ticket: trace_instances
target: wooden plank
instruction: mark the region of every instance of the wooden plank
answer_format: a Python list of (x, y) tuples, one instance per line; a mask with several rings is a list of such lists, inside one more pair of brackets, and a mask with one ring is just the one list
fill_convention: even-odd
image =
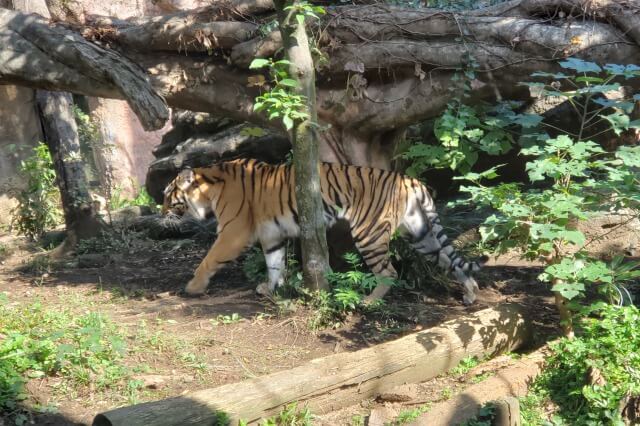
[(515, 349), (529, 340), (531, 334), (530, 323), (526, 321), (521, 307), (512, 303), (493, 308), (486, 309), (441, 325), (363, 350), (337, 354), (313, 360), (296, 368), (241, 382), (193, 392), (183, 396), (121, 408), (100, 414), (94, 420), (94, 426), (117, 425), (139, 426), (182, 425), (213, 425), (219, 412), (226, 413), (234, 422), (240, 419), (252, 422), (277, 412), (284, 405), (295, 401), (308, 406), (315, 414), (336, 410), (388, 390), (399, 384), (421, 382), (432, 378), (457, 365), (461, 359), (470, 356), (487, 357)]

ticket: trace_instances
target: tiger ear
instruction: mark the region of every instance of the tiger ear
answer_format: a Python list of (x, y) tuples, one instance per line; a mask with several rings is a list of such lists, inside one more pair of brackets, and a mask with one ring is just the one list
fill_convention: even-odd
[(195, 174), (193, 170), (189, 168), (185, 168), (187, 169), (183, 169), (179, 174), (179, 178), (180, 177), (182, 182), (187, 185), (191, 185), (195, 180)]

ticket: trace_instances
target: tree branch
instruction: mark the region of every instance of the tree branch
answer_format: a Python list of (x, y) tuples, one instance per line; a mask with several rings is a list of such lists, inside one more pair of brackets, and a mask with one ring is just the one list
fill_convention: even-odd
[(88, 42), (79, 35), (60, 26), (53, 26), (37, 15), (29, 15), (0, 8), (0, 82), (25, 85), (37, 88), (55, 90), (66, 90), (78, 92), (91, 92), (99, 96), (121, 98), (126, 99), (140, 120), (144, 128), (148, 130), (161, 128), (169, 118), (169, 114), (166, 103), (153, 89), (143, 71), (135, 64), (114, 52)]

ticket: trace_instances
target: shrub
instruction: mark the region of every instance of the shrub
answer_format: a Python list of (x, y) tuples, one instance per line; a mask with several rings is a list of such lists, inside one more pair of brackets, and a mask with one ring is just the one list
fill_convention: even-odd
[(617, 307), (601, 303), (587, 310), (592, 315), (583, 317), (579, 323), (580, 331), (575, 339), (564, 339), (552, 347), (552, 354), (548, 359), (543, 373), (535, 383), (535, 392), (548, 398), (558, 406), (557, 416), (564, 424), (587, 425), (598, 425), (603, 424), (622, 425), (622, 409), (627, 396), (640, 397), (640, 334), (637, 329), (640, 319), (640, 311), (635, 306)]
[(62, 217), (62, 212), (60, 208), (60, 194), (56, 184), (56, 177), (51, 156), (48, 147), (40, 142), (33, 150), (33, 154), (21, 162), (18, 173), (25, 183), (25, 188), (17, 194), (18, 205), (12, 211), (12, 225), (20, 235), (24, 235), (33, 240), (40, 238), (44, 232), (61, 223)]

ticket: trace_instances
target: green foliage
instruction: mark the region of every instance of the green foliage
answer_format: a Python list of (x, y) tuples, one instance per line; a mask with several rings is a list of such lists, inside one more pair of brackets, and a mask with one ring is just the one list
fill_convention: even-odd
[(450, 370), (450, 373), (457, 376), (466, 374), (473, 368), (477, 366), (479, 362), (478, 358), (474, 356), (475, 357), (467, 357), (462, 359), (458, 364), (458, 365)]
[(84, 386), (91, 384), (98, 389), (126, 386), (124, 381), (128, 375), (128, 369), (122, 362), (126, 349), (124, 338), (115, 325), (101, 314), (92, 311), (78, 317), (65, 310), (47, 310), (38, 302), (26, 304), (8, 303), (6, 296), (0, 293), (0, 333), (3, 337), (0, 341), (0, 410), (13, 415), (18, 424), (21, 411), (18, 403), (26, 398), (24, 385), (28, 379), (49, 376), (57, 376), (68, 378), (73, 386)]
[(545, 416), (544, 407), (548, 400), (535, 391), (531, 391), (526, 396), (519, 398), (520, 411), (522, 423), (523, 426), (540, 426), (549, 424), (549, 422), (545, 420)]
[(637, 329), (640, 319), (640, 311), (635, 306), (617, 307), (600, 303), (585, 312), (592, 314), (582, 318), (580, 335), (573, 339), (564, 339), (552, 347), (553, 354), (548, 358), (543, 374), (535, 381), (534, 394), (538, 400), (546, 398), (554, 402), (559, 408), (555, 415), (554, 424), (579, 425), (624, 424), (621, 417), (621, 402), (627, 395), (640, 396), (640, 334)]
[(430, 404), (426, 404), (421, 406), (411, 409), (404, 410), (400, 412), (396, 418), (391, 424), (393, 426), (398, 426), (409, 423), (415, 420), (422, 414), (430, 410)]
[[(347, 253), (343, 256), (349, 265), (349, 270), (345, 272), (331, 272), (326, 276), (331, 286), (330, 292), (322, 291), (312, 293), (300, 288), (301, 293), (307, 297), (309, 305), (314, 309), (315, 315), (310, 321), (310, 328), (315, 329), (326, 327), (338, 327), (345, 316), (360, 309), (365, 296), (378, 285), (382, 283), (391, 286), (399, 285), (396, 281), (389, 278), (377, 276), (369, 272), (363, 272), (359, 255), (352, 253)], [(367, 308), (374, 309), (384, 302), (378, 301)]]
[(257, 284), (264, 282), (268, 279), (267, 266), (265, 260), (263, 251), (257, 247), (252, 247), (245, 256), (242, 266), (243, 271), (247, 279), (251, 282)]
[(237, 313), (233, 313), (229, 315), (221, 315), (223, 314), (218, 315), (215, 319), (210, 319), (210, 323), (214, 326), (217, 326), (221, 324), (225, 325), (237, 323), (243, 321), (243, 318)]
[(250, 69), (268, 68), (273, 87), (268, 91), (258, 96), (254, 105), (254, 110), (257, 112), (264, 111), (270, 120), (277, 118), (281, 119), (286, 129), (291, 131), (296, 121), (303, 121), (309, 118), (309, 114), (307, 108), (307, 101), (305, 97), (293, 92), (298, 86), (297, 81), (291, 78), (288, 72), (288, 67), (292, 64), (287, 60), (280, 60), (275, 62), (271, 59), (254, 59), (250, 65)]
[(158, 209), (155, 201), (148, 193), (145, 187), (141, 188), (135, 198), (131, 199), (122, 196), (123, 188), (116, 186), (111, 192), (111, 196), (108, 203), (109, 210), (113, 211), (136, 206), (144, 206), (148, 207), (153, 211), (157, 211)]
[(302, 1), (289, 6), (287, 6), (283, 9), (288, 12), (289, 12), (289, 16), (294, 16), (299, 26), (303, 26), (305, 22), (305, 17), (309, 17), (320, 20), (320, 15), (324, 15), (326, 13), (324, 8), (321, 6), (315, 6), (305, 1)]
[[(287, 130), (293, 129), (295, 123), (305, 121), (310, 117), (307, 105), (308, 101), (305, 96), (295, 93), (299, 83), (289, 73), (291, 62), (285, 59), (275, 61), (271, 59), (255, 58), (248, 68), (257, 69), (267, 68), (269, 73), (271, 86), (270, 90), (266, 91), (257, 97), (254, 104), (254, 112), (264, 111), (270, 120), (277, 118), (281, 120)], [(326, 14), (323, 6), (315, 6), (305, 1), (301, 1), (285, 7), (284, 11), (286, 12), (285, 25), (291, 25), (291, 20), (295, 19), (297, 25), (304, 26), (306, 18), (320, 19), (320, 15)], [(318, 49), (311, 48), (312, 53), (319, 53)]]
[[(555, 138), (536, 137), (542, 142), (521, 150), (522, 154), (534, 157), (526, 166), (531, 183), (542, 185), (542, 189), (524, 189), (520, 184), (506, 183), (490, 187), (482, 184), (483, 179), (492, 179), (497, 175), (495, 167), (481, 174), (471, 173), (464, 177), (476, 185), (462, 188), (476, 204), (494, 209), (495, 213), (487, 218), (480, 230), (483, 244), (493, 244), (500, 254), (517, 247), (527, 259), (544, 259), (548, 265), (540, 279), (554, 284), (553, 289), (569, 300), (583, 294), (588, 284), (598, 284), (604, 293), (613, 294), (615, 282), (612, 269), (604, 263), (590, 259), (583, 249), (587, 242), (584, 234), (575, 229), (576, 222), (587, 219), (592, 213), (623, 208), (640, 209), (640, 195), (637, 189), (640, 182), (640, 147), (623, 147), (614, 153), (607, 153), (593, 141), (580, 139), (585, 130), (595, 123), (607, 122), (614, 131), (632, 128), (636, 123), (622, 120), (611, 123), (610, 114), (604, 116), (605, 109), (622, 116), (630, 111), (624, 101), (605, 101), (602, 97), (604, 92), (620, 87), (611, 81), (615, 78), (630, 78), (640, 75), (637, 67), (608, 65), (603, 68), (595, 64), (572, 59), (560, 63), (566, 70), (573, 70), (575, 74), (556, 74), (536, 73), (535, 76), (562, 79), (571, 89), (560, 92), (557, 84), (526, 83), (538, 89), (540, 96), (563, 96), (581, 113), (580, 131), (576, 134), (561, 134)], [(593, 110), (588, 107), (591, 103), (606, 104)]]
[[(400, 156), (410, 161), (407, 173), (415, 177), (426, 170), (436, 168), (448, 168), (461, 173), (468, 173), (477, 161), (480, 153), (495, 155), (505, 154), (511, 150), (515, 142), (514, 136), (519, 128), (521, 133), (528, 134), (543, 120), (539, 115), (518, 113), (514, 110), (522, 104), (515, 102), (502, 102), (494, 106), (481, 103), (471, 106), (465, 104), (476, 78), (474, 70), (467, 70), (452, 77), (452, 86), (453, 100), (449, 102), (444, 112), (434, 123), (434, 134), (439, 144), (431, 145), (420, 143), (413, 144)], [(522, 144), (527, 144), (527, 138), (518, 141)], [(462, 86), (462, 92), (458, 93), (458, 86)]]
[(434, 133), (441, 145), (430, 145), (419, 143), (411, 145), (406, 152), (401, 155), (405, 159), (410, 160), (411, 164), (407, 170), (408, 175), (416, 176), (425, 170), (436, 168), (449, 168), (466, 174), (476, 162), (480, 151), (493, 155), (503, 154), (511, 150), (513, 139), (507, 128), (511, 123), (503, 114), (507, 104), (501, 105), (495, 108), (483, 105), (473, 106), (464, 105), (460, 100), (454, 100), (448, 104), (446, 110), (434, 123)]
[(491, 426), (494, 424), (495, 414), (495, 405), (490, 402), (483, 405), (479, 410), (478, 414), (473, 418), (468, 420), (461, 425), (463, 426)]
[(365, 419), (363, 415), (358, 414), (352, 416), (350, 426), (365, 426)]
[(350, 270), (346, 272), (331, 272), (326, 276), (332, 288), (332, 292), (335, 308), (340, 312), (345, 312), (354, 311), (366, 294), (375, 288), (378, 284), (383, 283), (387, 285), (394, 285), (394, 281), (384, 277), (375, 276), (373, 273), (366, 273), (362, 271), (362, 265), (359, 255), (354, 253), (345, 253), (344, 258), (349, 265)]
[(314, 416), (307, 407), (301, 408), (303, 409), (298, 408), (297, 403), (293, 403), (284, 407), (280, 413), (273, 417), (265, 419), (260, 422), (260, 426), (312, 426)]
[(62, 217), (62, 212), (60, 208), (60, 194), (56, 184), (56, 176), (51, 156), (47, 146), (40, 142), (33, 150), (33, 154), (21, 162), (19, 169), (20, 176), (24, 183), (25, 188), (17, 194), (18, 205), (12, 211), (12, 225), (20, 235), (24, 235), (33, 240), (40, 238), (44, 232), (61, 223)]

